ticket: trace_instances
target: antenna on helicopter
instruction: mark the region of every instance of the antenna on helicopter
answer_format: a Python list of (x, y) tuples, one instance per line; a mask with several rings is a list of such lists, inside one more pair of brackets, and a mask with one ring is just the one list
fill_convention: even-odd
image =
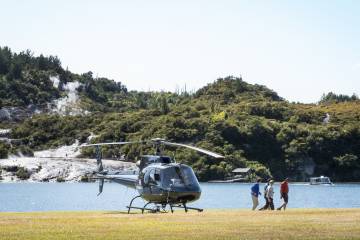
[(176, 162), (176, 149), (173, 153), (173, 160), (175, 164)]

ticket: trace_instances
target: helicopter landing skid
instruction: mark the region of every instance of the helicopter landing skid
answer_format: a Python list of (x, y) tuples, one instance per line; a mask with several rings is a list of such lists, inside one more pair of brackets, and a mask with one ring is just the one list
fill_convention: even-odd
[[(152, 202), (148, 202), (142, 207), (140, 207), (132, 206), (133, 201), (137, 198), (141, 197), (141, 195), (138, 195), (132, 199), (129, 205), (128, 207), (127, 205), (128, 210), (128, 214), (130, 214), (131, 209), (134, 209), (141, 210), (143, 214), (145, 210), (150, 212), (151, 213), (166, 213), (169, 211), (166, 211), (166, 205), (168, 204), (162, 204), (160, 205)], [(170, 208), (171, 213), (175, 212), (174, 211), (174, 208), (181, 208), (185, 209), (185, 212), (188, 212), (190, 210), (195, 210), (202, 213), (203, 209), (191, 207), (189, 207), (184, 203), (175, 205), (168, 203)], [(146, 207), (151, 204), (155, 204), (153, 208)]]
[[(142, 211), (143, 214), (145, 210), (151, 212), (151, 213), (155, 213), (159, 212), (166, 213), (165, 206), (160, 207), (160, 206), (156, 204), (151, 202), (147, 202), (143, 207), (140, 207), (132, 206), (134, 200), (137, 198), (141, 197), (141, 195), (138, 195), (133, 198), (130, 203), (128, 207), (127, 205), (128, 210), (128, 214), (130, 214), (131, 209), (137, 209)], [(150, 204), (155, 204), (153, 208), (150, 208), (146, 207)]]
[[(147, 211), (151, 213), (167, 213), (167, 212), (164, 207), (161, 207), (161, 206), (151, 202), (149, 202), (147, 203), (142, 207), (130, 206), (132, 205), (128, 206), (127, 205), (128, 210), (128, 214), (129, 214), (131, 209), (134, 209), (141, 210), (141, 211), (143, 215), (144, 211)], [(154, 207), (152, 208), (146, 207), (150, 204), (154, 204)]]

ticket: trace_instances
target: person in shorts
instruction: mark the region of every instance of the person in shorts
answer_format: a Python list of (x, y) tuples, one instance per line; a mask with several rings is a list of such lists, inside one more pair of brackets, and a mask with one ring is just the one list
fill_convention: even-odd
[(253, 185), (251, 189), (251, 193), (253, 204), (252, 210), (255, 210), (259, 203), (258, 198), (259, 195), (261, 195), (259, 188), (259, 184), (261, 181), (261, 179), (257, 179), (257, 182)]
[(281, 210), (283, 208), (285, 211), (286, 209), (286, 208), (288, 201), (288, 196), (289, 190), (288, 183), (289, 179), (287, 178), (281, 183), (280, 190), (280, 197), (281, 195), (280, 199), (283, 199), (284, 202), (283, 203), (280, 207), (277, 208), (277, 210)]

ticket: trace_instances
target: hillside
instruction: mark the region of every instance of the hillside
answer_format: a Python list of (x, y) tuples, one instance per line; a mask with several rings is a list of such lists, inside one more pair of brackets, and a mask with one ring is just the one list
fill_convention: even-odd
[[(19, 152), (30, 155), (32, 151), (73, 144), (77, 140), (84, 143), (90, 135), (94, 135), (92, 142), (137, 140), (159, 137), (178, 142), (189, 143), (219, 152), (227, 157), (221, 161), (189, 151), (177, 149), (175, 157), (177, 161), (191, 164), (201, 181), (225, 178), (235, 167), (251, 167), (256, 170), (252, 177), (259, 176), (265, 178), (272, 177), (279, 179), (289, 176), (294, 180), (303, 181), (310, 176), (327, 175), (335, 181), (360, 181), (360, 101), (356, 98), (346, 98), (342, 96), (341, 101), (324, 101), (320, 104), (300, 104), (290, 103), (265, 86), (248, 84), (240, 78), (231, 77), (221, 78), (191, 94), (186, 92), (181, 93), (128, 91), (123, 84), (104, 78), (94, 78), (91, 72), (83, 74), (76, 74), (62, 68), (58, 57), (33, 56), (30, 51), (17, 54), (12, 52), (7, 48), (0, 48), (0, 129), (12, 129), (7, 137), (17, 140), (11, 143), (0, 142), (0, 158)], [(104, 148), (104, 157), (110, 157), (123, 153), (133, 162), (137, 155), (151, 149), (150, 147), (133, 145), (119, 148)], [(82, 156), (94, 156), (88, 149)], [(173, 149), (167, 149), (169, 154), (173, 155)], [(324, 120), (328, 113), (329, 121)]]

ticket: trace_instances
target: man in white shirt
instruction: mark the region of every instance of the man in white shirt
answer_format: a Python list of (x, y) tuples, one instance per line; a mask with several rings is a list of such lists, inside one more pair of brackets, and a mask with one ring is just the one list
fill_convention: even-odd
[(267, 196), (267, 190), (270, 183), (270, 180), (272, 179), (268, 179), (268, 180), (265, 186), (264, 185), (264, 190), (263, 195), (266, 203), (265, 204), (262, 208), (258, 209), (261, 210), (267, 210), (269, 208), (269, 204)]
[(271, 180), (269, 183), (269, 185), (267, 189), (266, 196), (268, 200), (270, 209), (273, 210), (274, 210), (274, 206), (273, 199), (274, 193), (273, 186), (274, 180)]

